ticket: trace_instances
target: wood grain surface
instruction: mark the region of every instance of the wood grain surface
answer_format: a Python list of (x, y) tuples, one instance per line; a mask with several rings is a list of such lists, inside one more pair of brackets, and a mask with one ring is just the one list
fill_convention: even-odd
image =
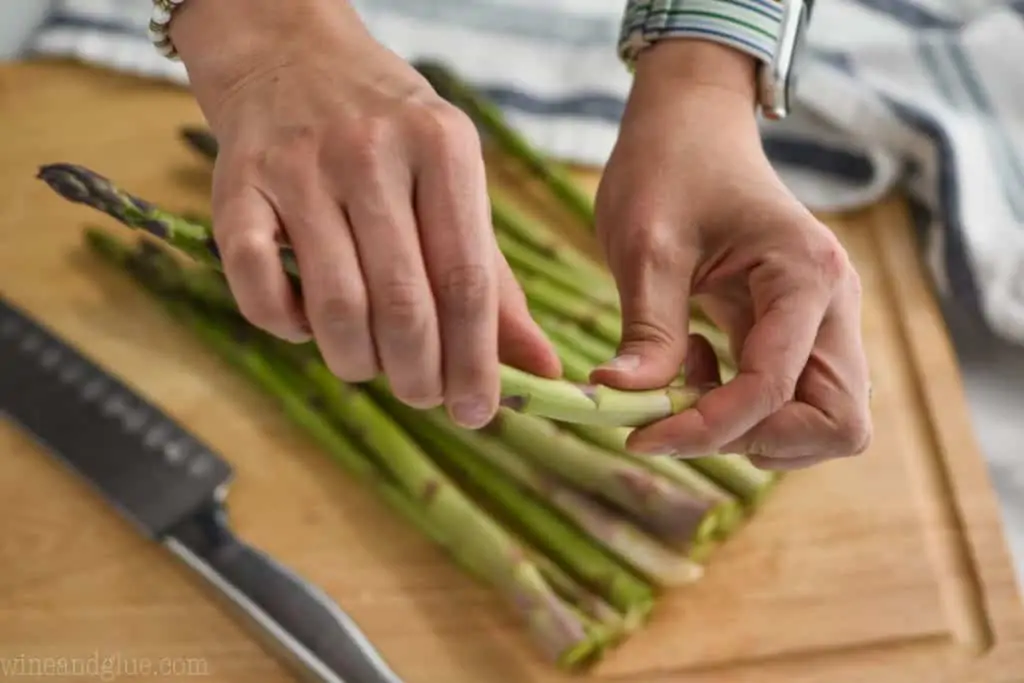
[[(854, 215), (825, 217), (854, 257), (864, 282), (864, 327), (874, 378), (875, 439), (867, 455), (793, 474), (755, 521), (713, 558), (704, 582), (666, 596), (648, 629), (611, 656), (592, 676), (633, 682), (756, 683), (1019, 683), (1024, 680), (1024, 618), (1002, 532), (996, 500), (972, 432), (955, 359), (916, 254), (903, 204), (893, 200)], [(83, 163), (169, 208), (203, 210), (208, 203), (209, 169), (177, 140), (178, 126), (203, 120), (188, 94), (174, 88), (58, 62), (0, 67), (0, 291), (142, 391), (230, 460), (238, 474), (229, 499), (232, 521), (240, 534), (320, 586), (357, 620), (408, 683), (550, 683), (563, 680), (539, 661), (507, 610), (367, 492), (361, 490), (278, 414), (271, 403), (160, 312), (145, 296), (83, 252), (80, 227), (89, 222), (116, 227), (94, 211), (62, 201), (33, 176), (39, 164), (62, 161)], [(277, 683), (291, 677), (161, 549), (138, 537), (106, 504), (12, 426), (0, 422), (0, 675), (16, 676), (48, 664), (56, 680), (143, 680), (163, 671), (168, 679)], [(86, 675), (59, 674), (61, 665), (77, 665)], [(580, 174), (592, 189), (596, 173)]]

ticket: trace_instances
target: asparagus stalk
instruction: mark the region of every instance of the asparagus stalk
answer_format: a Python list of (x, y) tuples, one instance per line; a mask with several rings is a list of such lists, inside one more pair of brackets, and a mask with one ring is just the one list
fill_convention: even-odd
[[(128, 271), (164, 303), (170, 312), (225, 358), (241, 369), (269, 394), (275, 397), (289, 416), (366, 483), (374, 485), (384, 498), (411, 516), (423, 515), (434, 535), (465, 566), (500, 591), (522, 614), (537, 641), (554, 661), (571, 669), (593, 655), (593, 646), (579, 618), (565, 606), (544, 579), (537, 567), (526, 558), (526, 551), (480, 509), (471, 503), (441, 475), (406, 457), (398, 460), (410, 466), (411, 472), (393, 468), (394, 478), (384, 478), (368, 460), (359, 456), (359, 449), (325, 417), (321, 395), (310, 395), (302, 381), (286, 371), (282, 363), (274, 362), (224, 329), (224, 322), (185, 304), (165, 289), (162, 282), (146, 277), (142, 268)], [(88, 239), (101, 255), (110, 257), (114, 241), (96, 239), (96, 233), (90, 233)], [(401, 432), (392, 429), (391, 444), (399, 443)], [(370, 423), (367, 432), (377, 426)], [(121, 263), (131, 263), (126, 257)]]
[[(82, 166), (61, 163), (47, 165), (40, 168), (38, 177), (64, 198), (70, 201), (87, 205), (112, 217), (128, 227), (142, 230), (157, 238), (170, 244), (199, 262), (219, 267), (220, 255), (213, 235), (208, 226), (190, 222), (121, 189), (108, 179)], [(282, 243), (280, 247), (282, 262), (286, 270), (297, 277), (298, 273), (297, 263), (291, 249)]]
[(535, 311), (532, 316), (555, 345), (563, 345), (568, 348), (572, 348), (580, 357), (591, 364), (596, 365), (606, 362), (614, 356), (616, 352), (615, 346), (590, 334), (585, 330), (572, 322), (545, 311)]
[[(663, 474), (674, 481), (683, 482), (695, 487), (706, 495), (714, 495), (713, 490), (721, 487), (735, 496), (748, 508), (756, 507), (772, 489), (778, 478), (774, 473), (758, 469), (744, 456), (737, 454), (721, 454), (691, 459), (681, 462), (668, 456), (637, 455), (626, 449), (626, 440), (631, 430), (624, 428), (606, 428), (583, 425), (566, 424), (566, 428), (590, 442), (610, 451), (627, 456), (631, 461), (644, 463), (650, 468)], [(694, 469), (696, 476), (690, 474)]]
[(516, 257), (524, 265), (536, 269), (544, 262), (543, 268), (550, 276), (560, 279), (566, 286), (577, 289), (580, 293), (599, 298), (604, 304), (617, 310), (619, 302), (617, 288), (608, 271), (579, 250), (563, 236), (554, 232), (516, 208), (514, 202), (506, 197), (502, 190), (492, 186), (489, 191), (494, 229), (499, 237), (511, 246), (505, 256)]
[(436, 422), (422, 419), (411, 409), (404, 407), (388, 393), (377, 387), (373, 393), (380, 406), (393, 415), (442, 468), (454, 474), (484, 507), (488, 508), (502, 523), (544, 552), (547, 556), (623, 613), (638, 618), (644, 618), (653, 606), (654, 589), (631, 569), (611, 556), (596, 542), (585, 535), (540, 499), (523, 490), (471, 446), (468, 441), (452, 438), (451, 433), (437, 427)]
[(502, 409), (484, 431), (497, 437), (522, 456), (547, 469), (577, 487), (609, 502), (630, 515), (641, 525), (669, 544), (686, 548), (712, 534), (717, 520), (717, 507), (715, 503), (682, 490), (647, 470), (615, 457), (559, 428), (551, 421)]
[(514, 273), (526, 297), (532, 313), (538, 311), (545, 312), (549, 315), (556, 315), (572, 321), (578, 326), (608, 343), (617, 345), (621, 338), (621, 317), (597, 303), (566, 288), (550, 280), (522, 271)]
[[(687, 466), (685, 462), (673, 459), (657, 460), (657, 462), (674, 463), (672, 467), (659, 466), (653, 469), (669, 479), (691, 490), (715, 500), (723, 501), (735, 501), (735, 497), (705, 476)], [(624, 444), (631, 430), (627, 428), (607, 428), (588, 425), (578, 425), (566, 424), (565, 428), (592, 444), (620, 456), (628, 456), (630, 461), (645, 465), (655, 460), (651, 458), (636, 455), (626, 450)]]
[(586, 385), (535, 376), (504, 364), (500, 369), (502, 392), (502, 405), (514, 411), (569, 422), (610, 426), (639, 426), (679, 412), (693, 405), (698, 397), (698, 392), (690, 387), (669, 387), (658, 390), (624, 392), (600, 385)]
[[(777, 473), (756, 468), (743, 454), (728, 453), (718, 454), (687, 460), (693, 467), (738, 496), (748, 509), (755, 509), (760, 505), (778, 482), (780, 478)], [(653, 456), (663, 458), (669, 456)]]
[(517, 207), (499, 186), (491, 186), (488, 191), (492, 212), (492, 219), (495, 231), (502, 234), (528, 248), (539, 256), (551, 261), (569, 272), (574, 273), (594, 291), (600, 292), (602, 300), (608, 305), (618, 306), (617, 288), (608, 271), (601, 265), (585, 254), (565, 237), (532, 218)]
[(563, 377), (567, 380), (575, 383), (586, 384), (593, 366), (585, 356), (572, 347), (566, 344), (557, 342), (553, 345), (562, 363)]
[(607, 293), (600, 289), (595, 289), (590, 286), (588, 280), (575, 271), (563, 268), (555, 261), (535, 252), (503, 231), (498, 230), (495, 235), (498, 246), (516, 275), (522, 277), (544, 278), (579, 295), (586, 297), (616, 313), (618, 309), (617, 296), (614, 289)]
[(455, 449), (455, 444), (501, 471), (521, 488), (546, 502), (616, 557), (659, 587), (676, 586), (696, 581), (703, 573), (701, 567), (655, 540), (621, 515), (568, 485), (528, 458), (523, 457), (498, 440), (480, 432), (463, 429), (454, 424), (441, 410), (415, 411), (401, 404), (383, 390), (375, 387), (374, 393), (406, 427), (417, 434), (431, 430), (444, 435)]
[[(608, 387), (574, 385), (531, 375), (504, 365), (500, 371), (504, 383), (502, 394), (508, 405), (524, 411), (569, 422), (597, 423), (613, 426), (633, 426), (665, 417), (688, 407), (694, 400), (692, 393), (676, 388), (640, 392), (615, 390)], [(197, 260), (216, 268), (222, 267), (212, 234), (207, 226), (190, 222), (126, 192), (107, 179), (86, 168), (70, 164), (52, 164), (40, 168), (39, 177), (67, 200), (85, 204), (106, 213), (129, 227), (143, 230)], [(282, 243), (279, 247), (284, 268), (298, 280), (298, 268), (291, 248)]]
[(533, 549), (525, 541), (520, 541), (528, 550), (528, 557), (537, 567), (543, 577), (557, 594), (566, 602), (577, 609), (598, 625), (602, 632), (599, 638), (606, 633), (609, 646), (627, 634), (635, 631), (642, 625), (643, 621), (632, 616), (626, 617), (620, 614), (606, 601), (583, 586), (548, 557)]
[(521, 135), (508, 125), (499, 109), (495, 105), (481, 97), (443, 66), (437, 62), (421, 61), (413, 65), (428, 80), (440, 96), (461, 109), (497, 143), (504, 152), (524, 163), (527, 168), (546, 185), (553, 195), (585, 225), (592, 228), (594, 221), (592, 201), (582, 192), (565, 171), (547, 160), (539, 153)]
[(719, 506), (718, 524), (715, 531), (718, 538), (724, 538), (734, 531), (742, 522), (744, 515), (744, 510), (740, 500), (732, 493), (687, 463), (673, 458), (634, 454), (624, 448), (625, 440), (630, 430), (626, 428), (614, 429), (585, 425), (564, 424), (564, 427), (586, 441), (632, 463), (658, 474), (684, 488), (710, 500), (716, 501)]
[(215, 160), (219, 150), (219, 144), (212, 132), (207, 129), (196, 126), (184, 126), (179, 131), (182, 138), (189, 146), (201, 155), (211, 161)]

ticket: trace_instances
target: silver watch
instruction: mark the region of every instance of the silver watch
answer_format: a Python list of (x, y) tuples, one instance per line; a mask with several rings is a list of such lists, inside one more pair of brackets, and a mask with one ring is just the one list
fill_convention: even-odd
[(806, 32), (812, 7), (813, 0), (779, 0), (784, 4), (779, 36), (772, 61), (761, 65), (758, 74), (758, 104), (762, 113), (766, 118), (777, 120), (785, 118), (793, 106), (796, 77), (796, 62), (803, 51)]

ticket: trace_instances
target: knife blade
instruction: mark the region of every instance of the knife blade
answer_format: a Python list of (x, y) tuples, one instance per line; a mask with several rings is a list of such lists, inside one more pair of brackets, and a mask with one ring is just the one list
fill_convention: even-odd
[(238, 537), (231, 528), (226, 498), (234, 474), (231, 465), (134, 388), (88, 357), (25, 311), (0, 296), (0, 412), (87, 483), (141, 533), (159, 543), (200, 578), (260, 639), (264, 645), (305, 679), (321, 683), (402, 683), (356, 623), (321, 590)]

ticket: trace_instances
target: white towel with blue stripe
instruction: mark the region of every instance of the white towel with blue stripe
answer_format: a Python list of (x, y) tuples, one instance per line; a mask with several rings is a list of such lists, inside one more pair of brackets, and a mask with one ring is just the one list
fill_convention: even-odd
[[(1024, 344), (1024, 66), (1024, 0), (817, 0), (797, 92), (800, 105), (791, 119), (763, 127), (766, 150), (789, 185), (811, 209), (841, 210), (865, 206), (898, 187), (909, 193), (923, 253), (940, 295), (975, 312), (994, 332)], [(460, 74), (499, 103), (512, 123), (540, 148), (560, 158), (587, 164), (603, 164), (613, 145), (630, 78), (615, 54), (624, 0), (352, 0), (373, 35), (407, 59), (438, 58), (456, 66)], [(26, 54), (69, 56), (119, 70), (187, 83), (183, 66), (160, 57), (146, 39), (150, 0), (56, 0), (48, 18), (26, 47)]]

